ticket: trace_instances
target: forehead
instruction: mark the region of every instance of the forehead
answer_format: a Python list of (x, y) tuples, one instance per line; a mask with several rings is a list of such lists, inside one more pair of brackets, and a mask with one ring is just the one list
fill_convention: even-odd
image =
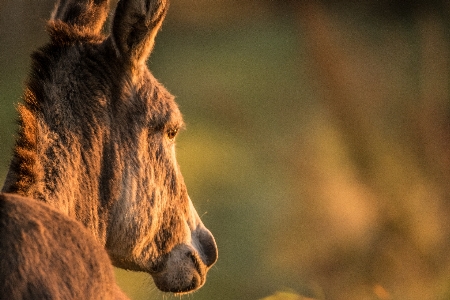
[(47, 50), (34, 54), (36, 74), (41, 75), (37, 79), (39, 89), (43, 90), (47, 97), (42, 97), (42, 101), (48, 102), (49, 106), (57, 106), (59, 102), (72, 103), (72, 105), (63, 105), (67, 110), (74, 109), (81, 110), (88, 114), (92, 113), (94, 118), (104, 119), (111, 111), (102, 108), (111, 105), (112, 109), (112, 118), (116, 118), (125, 126), (135, 125), (152, 127), (157, 129), (161, 129), (167, 126), (178, 127), (184, 126), (183, 118), (173, 96), (152, 74), (146, 65), (136, 71), (119, 65), (117, 60), (112, 58), (105, 60), (103, 50), (100, 44), (96, 45), (72, 46), (61, 52), (58, 46), (50, 46)]
[(182, 115), (175, 101), (175, 97), (160, 83), (155, 79), (151, 73), (147, 70), (142, 81), (144, 84), (140, 89), (141, 99), (147, 104), (147, 110), (150, 126), (157, 128), (161, 127), (170, 126), (183, 127), (184, 123)]

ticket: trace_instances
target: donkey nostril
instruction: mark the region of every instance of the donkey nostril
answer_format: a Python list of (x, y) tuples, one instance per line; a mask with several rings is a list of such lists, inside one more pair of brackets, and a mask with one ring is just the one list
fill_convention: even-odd
[(210, 231), (205, 228), (202, 228), (202, 229), (198, 231), (198, 240), (201, 248), (200, 255), (203, 261), (207, 267), (209, 267), (213, 265), (217, 260), (218, 256), (218, 251), (216, 243), (214, 238)]

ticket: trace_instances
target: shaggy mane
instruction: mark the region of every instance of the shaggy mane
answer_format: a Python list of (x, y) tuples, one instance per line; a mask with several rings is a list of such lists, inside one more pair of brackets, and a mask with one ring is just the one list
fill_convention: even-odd
[(14, 149), (14, 155), (15, 159), (11, 165), (18, 177), (11, 188), (11, 192), (19, 194), (23, 196), (28, 196), (31, 192), (32, 187), (39, 181), (39, 173), (37, 169), (37, 136), (38, 138), (37, 128), (36, 111), (37, 101), (34, 94), (30, 89), (26, 89), (24, 96), (24, 104), (19, 104), (18, 107), (19, 117), (18, 122), (19, 126), (18, 135), (16, 142), (16, 146)]
[(59, 20), (52, 20), (47, 22), (47, 32), (49, 33), (52, 43), (56, 45), (71, 45), (77, 43), (81, 44), (84, 43), (99, 43), (103, 41), (105, 37), (103, 35), (92, 32), (83, 27), (80, 27), (68, 24)]

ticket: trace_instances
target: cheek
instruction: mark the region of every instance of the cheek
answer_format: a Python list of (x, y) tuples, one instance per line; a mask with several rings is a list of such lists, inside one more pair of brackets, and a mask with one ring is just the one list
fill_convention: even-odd
[(109, 224), (108, 236), (109, 248), (114, 249), (120, 249), (121, 255), (128, 257), (133, 257), (137, 258), (141, 256), (148, 245), (152, 243), (155, 234), (158, 229), (156, 210), (151, 207), (150, 202), (146, 195), (142, 195), (136, 187), (140, 184), (134, 180), (128, 180), (128, 185), (123, 190), (122, 196), (112, 205), (110, 213), (110, 220), (115, 220)]

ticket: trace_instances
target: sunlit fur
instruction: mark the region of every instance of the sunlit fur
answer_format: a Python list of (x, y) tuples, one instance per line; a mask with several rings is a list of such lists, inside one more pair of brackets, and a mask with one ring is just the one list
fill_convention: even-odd
[(154, 39), (166, 14), (168, 3), (162, 0), (120, 0), (112, 23), (112, 31), (110, 37), (103, 37), (100, 30), (106, 17), (108, 2), (103, 0), (61, 1), (57, 5), (47, 26), (51, 41), (32, 55), (33, 65), (24, 95), (24, 102), (19, 106), (20, 126), (13, 158), (3, 191), (29, 197), (46, 202), (68, 216), (81, 222), (107, 250), (114, 266), (151, 273), (160, 290), (174, 292), (188, 292), (201, 287), (205, 281), (206, 272), (217, 259), (217, 249), (213, 236), (204, 226), (191, 203), (175, 157), (173, 133), (183, 126), (183, 120), (172, 95), (152, 76), (145, 63), (153, 47)]
[(81, 224), (40, 201), (11, 194), (0, 194), (0, 299), (11, 300), (38, 299), (127, 299), (115, 282), (113, 269), (107, 254), (103, 248)]

